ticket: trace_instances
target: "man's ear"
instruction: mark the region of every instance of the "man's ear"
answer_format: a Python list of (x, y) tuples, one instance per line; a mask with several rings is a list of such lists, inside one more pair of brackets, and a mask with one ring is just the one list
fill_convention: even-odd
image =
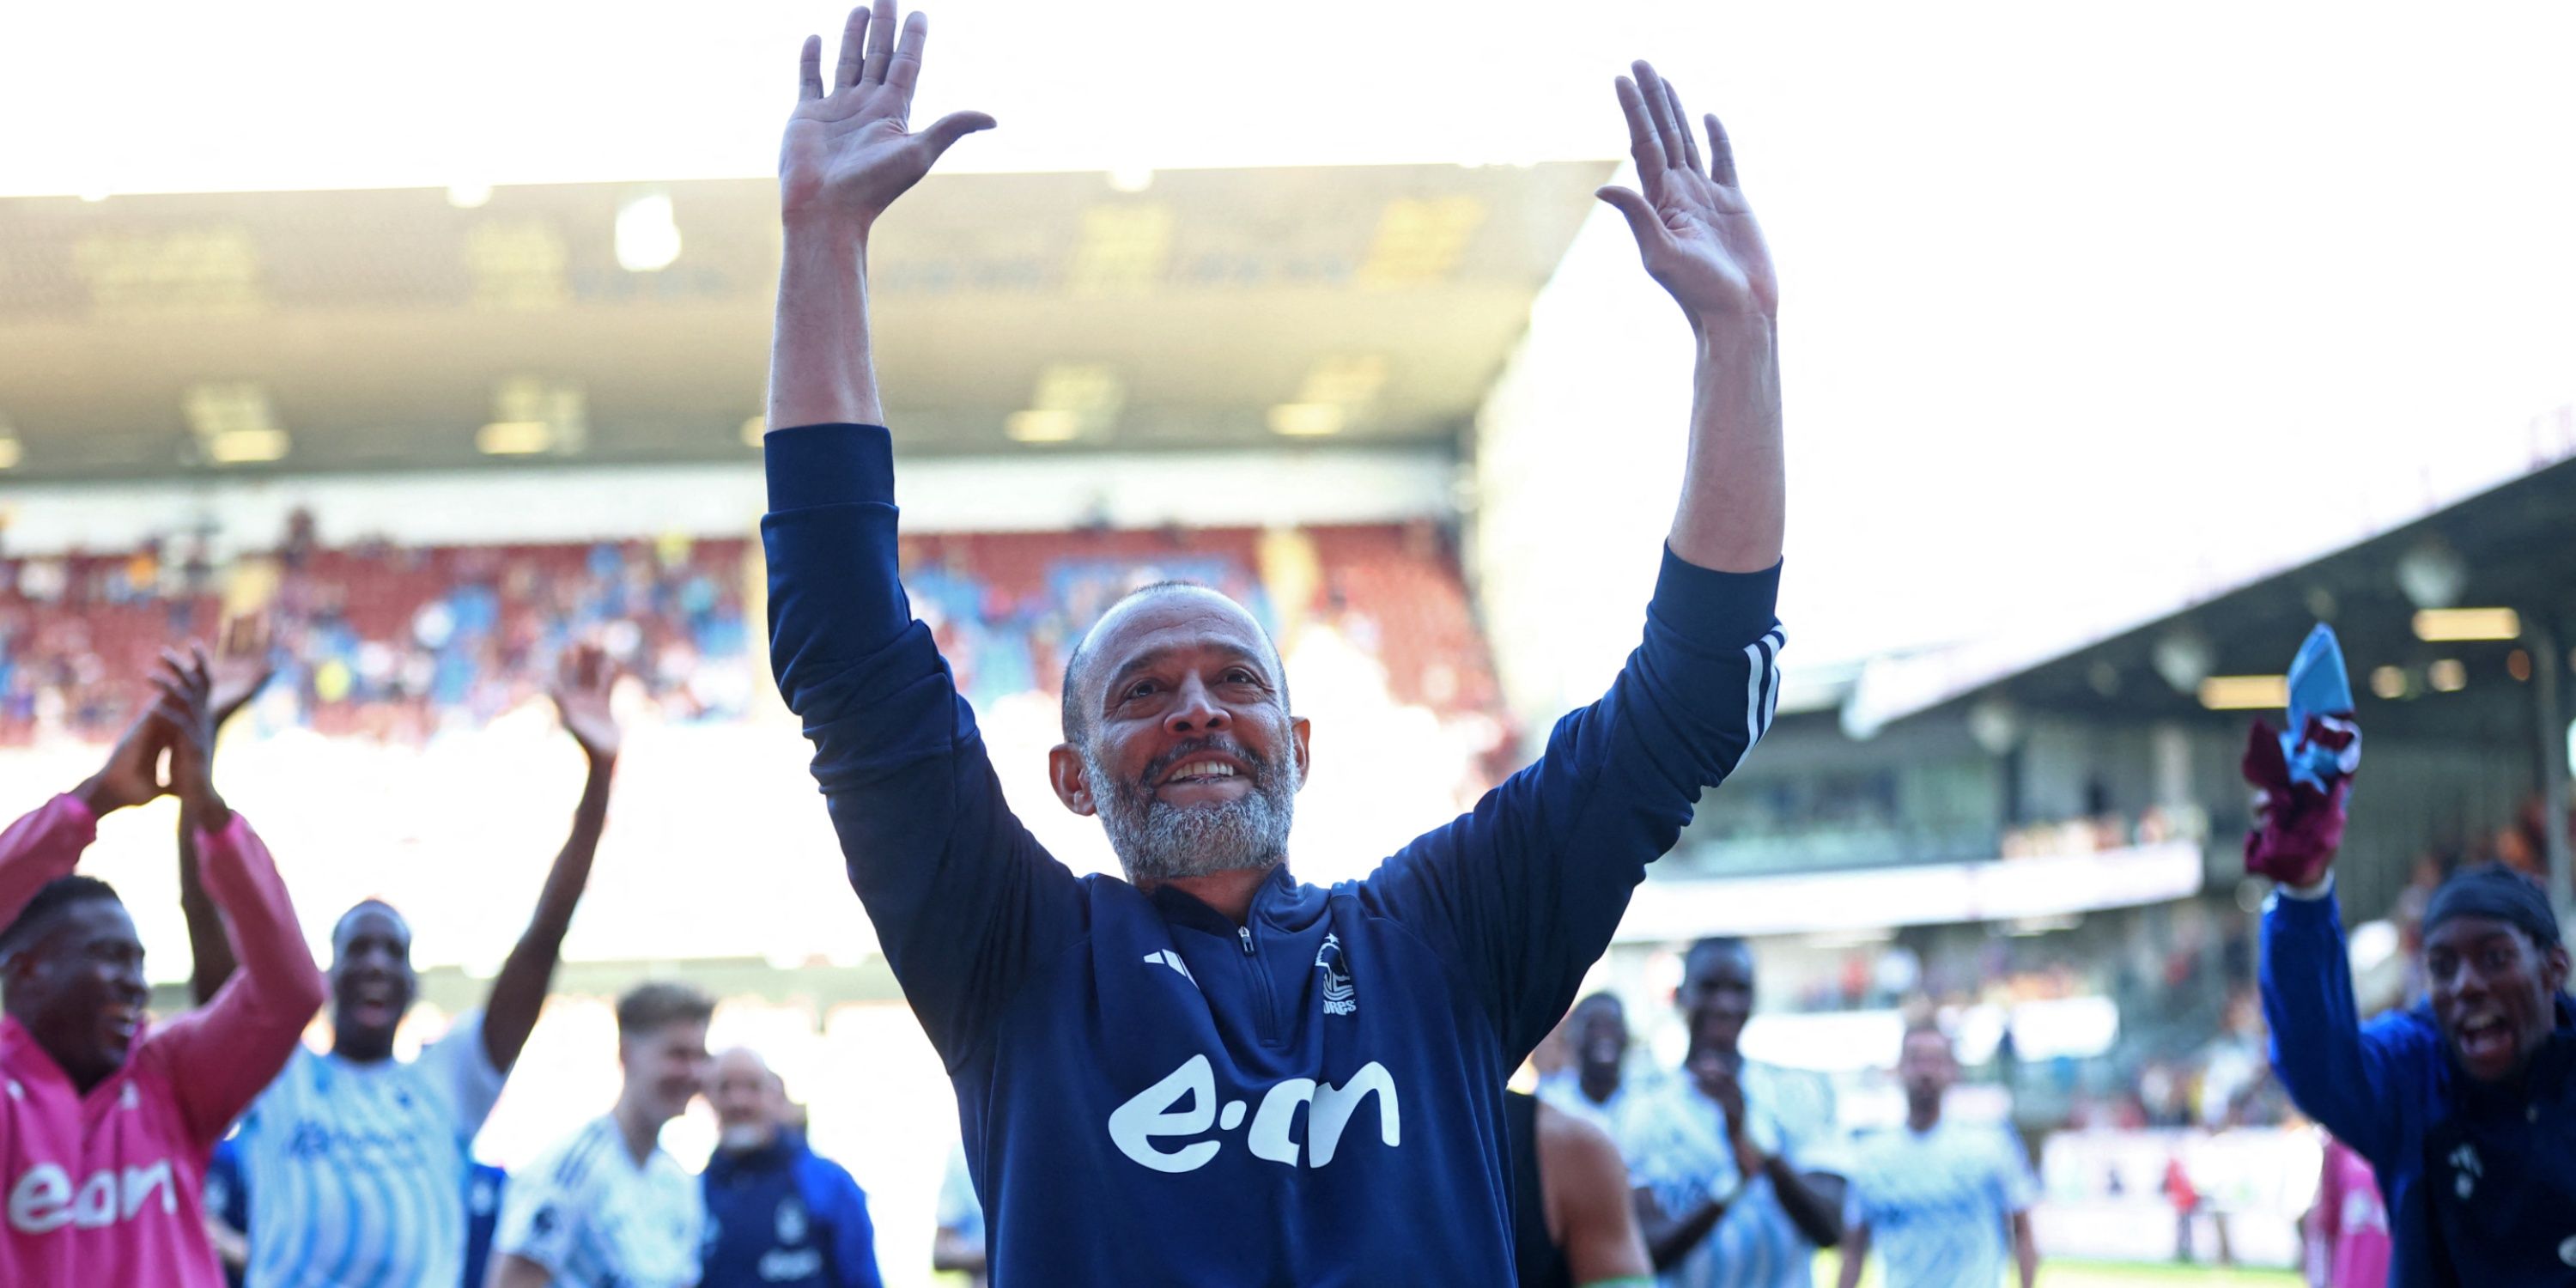
[(2567, 986), (2571, 971), (2571, 958), (2569, 950), (2563, 945), (2548, 948), (2544, 954), (2544, 979), (2553, 994), (2563, 992)]
[(1066, 808), (1077, 815), (1088, 817), (1097, 815), (1097, 806), (1083, 757), (1070, 743), (1060, 743), (1049, 751), (1049, 773), (1051, 786)]
[(1310, 776), (1311, 756), (1310, 746), (1311, 722), (1305, 717), (1291, 717), (1290, 725), (1292, 752), (1297, 772), (1297, 786), (1300, 791)]

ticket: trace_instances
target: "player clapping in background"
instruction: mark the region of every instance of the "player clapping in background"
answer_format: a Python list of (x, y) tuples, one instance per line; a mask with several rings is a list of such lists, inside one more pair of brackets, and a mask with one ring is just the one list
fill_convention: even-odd
[[(0, 1020), (0, 1160), (5, 1160), (8, 1223), (0, 1233), (0, 1282), (15, 1288), (92, 1288), (97, 1285), (220, 1288), (225, 1279), (207, 1235), (201, 1194), (209, 1153), (233, 1120), (286, 1061), (323, 997), (323, 984), (269, 853), (243, 817), (231, 811), (211, 783), (212, 716), (207, 661), (201, 650), (186, 658), (165, 652), (154, 706), (124, 734), (101, 773), (21, 819), (0, 837), (0, 978), (5, 978), (6, 1020)], [(102, 816), (174, 792), (195, 824), (205, 887), (225, 916), (241, 968), (205, 1005), (146, 1033), (143, 949), (123, 904), (107, 884), (71, 872)], [(167, 751), (169, 779), (162, 782), (156, 766)]]
[(1816, 1250), (1840, 1242), (1845, 1184), (1833, 1148), (1835, 1116), (1830, 1089), (1817, 1077), (1746, 1059), (1738, 1046), (1755, 998), (1755, 963), (1748, 946), (1740, 939), (1712, 938), (1692, 945), (1677, 999), (1690, 1033), (1683, 1075), (1633, 1097), (1621, 1119), (1620, 1145), (1634, 1175), (1640, 1222), (1655, 1263), (1675, 1288), (1807, 1288)]
[[(330, 979), (333, 1047), (327, 1055), (299, 1049), (244, 1119), (237, 1141), (251, 1198), (247, 1283), (253, 1288), (373, 1288), (461, 1282), (466, 1269), (470, 1148), (538, 1018), (603, 830), (621, 735), (609, 707), (616, 672), (600, 649), (584, 646), (565, 653), (552, 696), (564, 726), (585, 754), (589, 773), (568, 838), (552, 863), (533, 915), (495, 977), (483, 1010), (466, 1014), (413, 1061), (394, 1058), (395, 1032), (417, 996), (410, 926), (393, 907), (375, 899), (356, 904), (335, 925)], [(267, 677), (264, 662), (245, 651), (228, 649), (227, 681), (217, 691), (219, 719), (239, 709)], [(230, 972), (220, 932), (190, 916), (201, 989)]]

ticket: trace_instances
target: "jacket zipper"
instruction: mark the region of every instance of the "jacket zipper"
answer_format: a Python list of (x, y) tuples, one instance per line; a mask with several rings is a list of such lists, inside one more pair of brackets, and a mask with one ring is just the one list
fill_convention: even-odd
[(1275, 996), (1268, 973), (1256, 950), (1252, 932), (1248, 924), (1238, 926), (1238, 937), (1259, 993), (1259, 1030), (1258, 1037), (1265, 1046), (1276, 1047), (1281, 1045)]

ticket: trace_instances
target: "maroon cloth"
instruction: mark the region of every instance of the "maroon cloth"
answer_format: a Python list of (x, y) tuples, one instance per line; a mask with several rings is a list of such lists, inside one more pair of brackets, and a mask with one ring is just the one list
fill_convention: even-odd
[[(2245, 779), (2259, 790), (2256, 827), (2248, 833), (2245, 850), (2246, 872), (2289, 884), (2311, 885), (2322, 878), (2343, 838), (2351, 777), (2338, 774), (2327, 789), (2292, 779), (2281, 737), (2260, 718), (2254, 721), (2241, 767)], [(2340, 729), (2312, 716), (2300, 742), (2341, 749), (2355, 736), (2347, 725)]]

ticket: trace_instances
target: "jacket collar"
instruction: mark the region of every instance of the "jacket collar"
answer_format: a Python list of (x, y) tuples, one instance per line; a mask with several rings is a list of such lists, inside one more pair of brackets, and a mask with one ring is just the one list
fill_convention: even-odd
[(720, 1181), (729, 1181), (739, 1176), (784, 1171), (804, 1150), (804, 1142), (792, 1128), (781, 1128), (768, 1143), (750, 1150), (732, 1151), (719, 1147), (712, 1153), (706, 1169), (709, 1175)]
[[(1166, 922), (1224, 937), (1234, 937), (1238, 928), (1234, 921), (1195, 896), (1173, 885), (1163, 883), (1145, 896)], [(1272, 868), (1255, 892), (1249, 909), (1249, 919), (1267, 922), (1274, 920), (1266, 915), (1282, 902), (1294, 897), (1297, 884), (1284, 861)]]

